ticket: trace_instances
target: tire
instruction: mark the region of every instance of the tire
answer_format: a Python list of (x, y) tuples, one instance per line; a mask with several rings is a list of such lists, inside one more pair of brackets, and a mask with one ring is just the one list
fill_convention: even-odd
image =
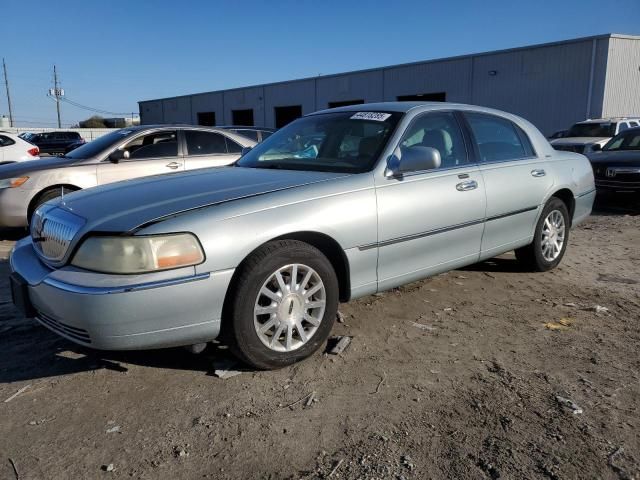
[[(550, 270), (556, 267), (561, 261), (565, 253), (568, 244), (570, 228), (570, 219), (568, 210), (566, 205), (563, 201), (556, 197), (552, 197), (545, 206), (536, 225), (533, 242), (526, 246), (515, 250), (516, 257), (519, 262), (529, 270), (534, 271), (541, 272)], [(546, 223), (553, 213), (553, 218), (562, 219), (562, 224), (564, 227), (561, 246), (557, 249), (557, 245), (560, 238), (559, 230), (556, 227), (555, 234), (549, 235)], [(546, 237), (550, 237), (550, 242), (545, 242)], [(545, 251), (545, 243), (547, 246)]]
[[(223, 327), (223, 336), (232, 352), (243, 361), (255, 368), (265, 370), (283, 367), (294, 363), (311, 355), (321, 347), (329, 336), (334, 323), (338, 307), (339, 291), (337, 276), (329, 260), (316, 248), (306, 243), (294, 240), (279, 240), (267, 243), (251, 255), (240, 268), (234, 290), (230, 292), (231, 296)], [(264, 295), (264, 289), (270, 290), (270, 295)], [(291, 281), (295, 270), (296, 282)]]
[(52, 200), (61, 196), (71, 193), (76, 190), (66, 187), (62, 186), (60, 187), (55, 187), (44, 191), (37, 196), (36, 199), (31, 206), (28, 213), (28, 221), (30, 225), (32, 215), (37, 209), (40, 206), (48, 201)]

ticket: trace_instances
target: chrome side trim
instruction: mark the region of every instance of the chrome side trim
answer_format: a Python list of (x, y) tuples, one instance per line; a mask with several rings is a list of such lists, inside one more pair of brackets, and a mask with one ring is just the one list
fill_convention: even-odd
[(210, 273), (203, 273), (191, 276), (178, 278), (117, 287), (90, 287), (71, 284), (54, 279), (48, 277), (44, 279), (43, 283), (52, 287), (72, 293), (79, 294), (98, 295), (115, 294), (133, 292), (181, 284), (202, 280), (210, 278)]
[(380, 242), (372, 243), (356, 247), (361, 251), (368, 250), (374, 248), (387, 246), (412, 240), (447, 232), (496, 220), (519, 214), (537, 210), (539, 206), (534, 206), (510, 212), (481, 219), (440, 228), (428, 231), (387, 240)]

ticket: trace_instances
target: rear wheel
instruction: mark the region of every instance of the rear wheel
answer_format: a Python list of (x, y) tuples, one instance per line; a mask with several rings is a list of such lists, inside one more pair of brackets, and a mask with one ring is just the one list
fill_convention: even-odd
[(334, 269), (326, 257), (316, 248), (303, 242), (291, 240), (272, 241), (262, 247), (246, 260), (241, 268), (227, 321), (225, 336), (233, 352), (245, 362), (259, 369), (272, 369), (288, 365), (310, 356), (325, 342), (330, 333), (336, 316), (338, 301), (338, 282)]
[(556, 267), (560, 262), (565, 254), (569, 237), (569, 227), (570, 221), (567, 206), (563, 201), (556, 197), (552, 197), (545, 206), (536, 226), (533, 243), (515, 251), (517, 259), (528, 268), (534, 271), (547, 271)]

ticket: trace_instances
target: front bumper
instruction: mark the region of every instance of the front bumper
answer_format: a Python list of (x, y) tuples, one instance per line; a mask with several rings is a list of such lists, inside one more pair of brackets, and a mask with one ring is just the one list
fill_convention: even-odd
[(0, 190), (0, 227), (24, 227), (28, 226), (27, 217), (27, 211), (29, 203), (33, 197), (33, 193), (28, 190), (24, 190), (20, 188), (6, 188)]
[(121, 350), (162, 348), (206, 342), (215, 339), (219, 333), (223, 301), (234, 270), (228, 270), (196, 275), (193, 268), (169, 272), (138, 275), (110, 275), (84, 271), (70, 267), (52, 271), (40, 261), (33, 248), (30, 239), (26, 238), (17, 243), (11, 257), (11, 270), (26, 280), (28, 296), (38, 321), (56, 333), (78, 344), (102, 350)]

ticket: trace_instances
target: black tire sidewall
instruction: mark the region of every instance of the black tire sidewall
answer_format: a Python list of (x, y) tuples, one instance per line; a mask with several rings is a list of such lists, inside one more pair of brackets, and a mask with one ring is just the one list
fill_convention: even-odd
[[(537, 269), (541, 271), (547, 271), (556, 267), (562, 260), (567, 249), (570, 233), (570, 222), (569, 213), (566, 204), (560, 199), (553, 197), (546, 204), (537, 223), (533, 245), (534, 252), (533, 252)], [(552, 261), (546, 260), (542, 254), (542, 231), (545, 220), (550, 213), (556, 209), (563, 215), (565, 226), (565, 237), (561, 251), (557, 258)]]
[[(331, 263), (320, 251), (309, 245), (297, 241), (279, 242), (278, 247), (249, 267), (243, 274), (236, 289), (232, 314), (232, 348), (243, 360), (260, 369), (278, 368), (294, 363), (311, 355), (325, 342), (331, 331), (336, 317), (339, 294), (337, 277)], [(276, 270), (292, 263), (304, 264), (315, 270), (323, 281), (326, 297), (325, 313), (318, 329), (313, 336), (305, 345), (291, 352), (278, 352), (270, 349), (263, 344), (255, 331), (253, 310), (258, 293), (264, 283)]]

